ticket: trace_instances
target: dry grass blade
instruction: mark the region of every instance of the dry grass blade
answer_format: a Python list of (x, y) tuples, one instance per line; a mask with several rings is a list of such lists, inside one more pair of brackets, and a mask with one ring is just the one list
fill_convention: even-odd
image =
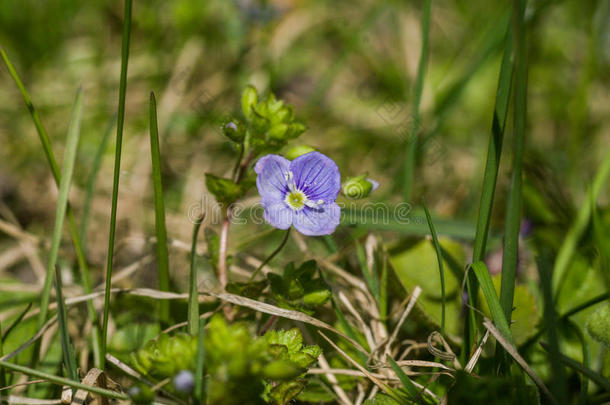
[[(82, 383), (91, 386), (97, 386), (101, 388), (106, 388), (106, 377), (103, 371), (96, 368), (91, 368), (85, 377), (82, 381)], [(79, 388), (69, 402), (73, 405), (81, 405), (85, 404), (90, 393)], [(104, 405), (108, 405), (108, 400), (106, 397), (100, 396), (101, 404)], [(69, 396), (71, 396), (72, 390), (65, 390), (64, 393), (68, 393)]]
[(446, 371), (455, 372), (456, 370), (441, 363), (431, 361), (417, 360), (403, 360), (401, 361), (397, 361), (396, 363), (401, 366), (418, 367), (426, 367), (439, 368)]
[(335, 350), (349, 362), (359, 370), (376, 385), (388, 395), (394, 397), (395, 395), (392, 391), (390, 387), (384, 383), (378, 378), (376, 377), (348, 355), (323, 333), (319, 330), (318, 332)]
[(317, 327), (328, 330), (340, 336), (351, 343), (355, 348), (364, 354), (369, 355), (361, 345), (351, 338), (330, 325), (317, 319), (297, 311), (280, 308), (270, 304), (265, 303), (229, 293), (217, 293), (209, 291), (200, 291), (200, 294), (204, 294), (211, 295), (224, 301), (232, 303), (236, 305), (247, 307), (265, 313), (310, 324)]
[[(452, 350), (450, 346), (440, 333), (435, 331), (428, 336), (427, 343), (427, 350), (433, 355), (443, 360), (448, 361), (452, 361), (456, 369), (461, 367), (461, 366), (455, 354)], [(438, 340), (444, 346), (444, 351), (436, 348), (433, 343), (434, 340)]]
[(51, 405), (62, 404), (62, 399), (50, 400), (24, 397), (14, 396), (12, 395), (7, 397), (0, 397), (2, 399), (7, 400), (10, 405)]
[(343, 292), (339, 290), (338, 296), (340, 301), (344, 304), (346, 308), (350, 313), (355, 318), (361, 329), (364, 334), (368, 344), (372, 352), (375, 352), (377, 345), (373, 336), (372, 330), (368, 326), (364, 321), (360, 315), (355, 309), (349, 300)]
[(319, 369), (321, 374), (324, 374), (331, 384), (333, 389), (341, 401), (345, 404), (352, 405), (352, 401), (349, 398), (345, 392), (339, 385), (337, 378), (335, 377), (335, 373), (330, 372), (331, 370), (327, 361), (323, 354), (321, 354), (318, 359), (319, 364), (323, 368)]
[(482, 353), (483, 347), (487, 341), (490, 333), (488, 329), (479, 344), (477, 348), (471, 357), (465, 368), (466, 373), (471, 373), (473, 370), (479, 358)]
[(548, 389), (534, 371), (520, 355), (517, 351), (500, 332), (488, 318), (485, 318), (483, 324), (494, 337), (514, 359), (532, 379), (545, 394), (550, 398), (553, 403), (557, 403), (556, 399), (552, 395)]
[(390, 355), (391, 346), (396, 339), (399, 331), (402, 325), (413, 308), (418, 298), (422, 291), (420, 287), (416, 286), (413, 290), (411, 297), (407, 306), (404, 311), (392, 334), (388, 340), (386, 344), (386, 355)]

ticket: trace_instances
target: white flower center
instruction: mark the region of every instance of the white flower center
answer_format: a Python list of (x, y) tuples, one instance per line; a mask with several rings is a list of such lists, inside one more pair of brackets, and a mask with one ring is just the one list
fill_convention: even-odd
[(291, 171), (287, 171), (285, 176), (289, 190), (289, 192), (285, 194), (284, 202), (294, 211), (298, 211), (302, 209), (306, 206), (312, 208), (317, 208), (321, 205), (325, 203), (323, 200), (314, 201), (310, 200), (304, 192), (296, 187), (293, 174)]

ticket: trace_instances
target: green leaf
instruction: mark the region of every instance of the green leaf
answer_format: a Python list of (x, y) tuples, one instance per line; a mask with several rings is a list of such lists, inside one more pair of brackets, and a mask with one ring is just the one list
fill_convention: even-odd
[(270, 396), (273, 402), (273, 403), (281, 405), (287, 404), (293, 399), (298, 396), (305, 387), (305, 383), (302, 381), (293, 381), (289, 382), (285, 382), (278, 385), (271, 389)]
[(289, 380), (294, 378), (302, 374), (305, 370), (305, 368), (301, 368), (297, 363), (287, 360), (280, 359), (269, 362), (263, 369), (262, 372), (263, 377), (268, 379), (275, 380)]
[(220, 203), (226, 206), (230, 205), (244, 195), (245, 192), (242, 186), (229, 179), (222, 178), (210, 173), (205, 173), (205, 181), (207, 189), (216, 199)]
[[(509, 326), (517, 345), (521, 345), (534, 335), (540, 319), (540, 312), (535, 297), (530, 290), (527, 285), (521, 284), (517, 284), (514, 291), (514, 309), (512, 313), (512, 317), (513, 323)], [(481, 310), (491, 316), (487, 302), (484, 298), (482, 291), (479, 291), (481, 302)], [(501, 275), (493, 275), (492, 280), (496, 293), (499, 294), (501, 281)]]
[(249, 84), (242, 93), (241, 100), (241, 105), (243, 114), (249, 119), (253, 116), (253, 108), (257, 105), (258, 99), (258, 93), (255, 87)]
[(229, 283), (226, 287), (227, 292), (249, 298), (254, 299), (258, 299), (262, 294), (264, 290), (268, 284), (268, 280), (264, 279), (259, 281), (242, 283), (241, 282)]

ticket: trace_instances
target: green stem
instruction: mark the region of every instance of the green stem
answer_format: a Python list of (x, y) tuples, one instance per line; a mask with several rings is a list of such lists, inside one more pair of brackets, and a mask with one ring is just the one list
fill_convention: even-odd
[(105, 295), (102, 331), (101, 358), (101, 369), (104, 370), (107, 340), (108, 324), (112, 270), (116, 223), (116, 218), (118, 198), (123, 129), (125, 114), (125, 100), (129, 51), (131, 23), (132, 0), (125, 0), (124, 18), (122, 40), (122, 56), (119, 95), (119, 103), (117, 119), (117, 133), (115, 151), (112, 202), (110, 218), (110, 225), (108, 249), (106, 268)]
[(416, 79), (415, 82), (413, 107), (412, 114), (412, 124), (408, 142), (404, 164), (403, 197), (403, 201), (407, 202), (410, 201), (412, 191), (414, 176), (416, 156), (416, 152), (418, 147), (418, 137), (420, 126), (420, 107), (423, 90), (423, 85), (428, 55), (429, 30), (431, 10), (431, 0), (426, 0), (424, 4), (424, 9), (422, 19), (422, 44)]
[(16, 371), (32, 377), (43, 379), (51, 383), (59, 385), (65, 385), (73, 388), (85, 390), (85, 391), (100, 395), (110, 398), (124, 400), (130, 399), (127, 395), (117, 392), (85, 384), (65, 378), (56, 376), (40, 371), (5, 361), (0, 360), (0, 366), (10, 370)]
[(288, 240), (288, 238), (290, 234), (291, 228), (289, 228), (285, 233), (284, 238), (283, 238), (281, 243), (258, 267), (252, 274), (248, 282), (252, 282), (265, 265), (267, 265), (283, 248)]
[(197, 272), (195, 264), (196, 258), (196, 249), (199, 230), (203, 221), (203, 217), (199, 217), (196, 221), (193, 229), (191, 251), (189, 281), (189, 296), (188, 319), (188, 329), (190, 334), (194, 336), (199, 333), (199, 313), (198, 290), (198, 283)]

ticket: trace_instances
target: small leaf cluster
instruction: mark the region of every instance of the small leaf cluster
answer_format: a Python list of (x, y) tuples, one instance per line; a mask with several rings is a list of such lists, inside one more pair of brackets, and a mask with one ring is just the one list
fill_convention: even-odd
[(256, 89), (252, 86), (247, 86), (242, 95), (241, 104), (243, 113), (247, 122), (245, 125), (241, 123), (237, 124), (238, 128), (245, 128), (244, 139), (254, 151), (259, 152), (266, 150), (270, 151), (279, 149), (283, 146), (290, 140), (296, 138), (304, 132), (306, 128), (302, 123), (295, 121), (294, 112), (294, 107), (281, 100), (276, 99), (275, 95), (270, 93), (263, 99), (259, 101), (259, 95)]
[(149, 376), (155, 379), (162, 379), (173, 376), (182, 370), (194, 370), (197, 350), (197, 340), (190, 335), (185, 333), (179, 333), (172, 336), (166, 334), (162, 334), (155, 340), (148, 341), (144, 346), (131, 356), (133, 367), (142, 374)]
[(320, 277), (315, 277), (317, 265), (313, 259), (296, 268), (293, 262), (290, 263), (284, 268), (282, 276), (271, 272), (267, 275), (273, 297), (279, 306), (284, 308), (297, 310), (312, 315), (314, 312), (315, 308), (324, 304), (330, 300), (332, 293), (325, 281)]
[[(241, 404), (245, 403), (258, 404), (284, 404), (295, 398), (305, 387), (307, 382), (304, 377), (308, 367), (314, 364), (322, 350), (317, 346), (304, 346), (300, 330), (296, 328), (285, 331), (270, 331), (261, 337), (253, 337), (246, 323), (227, 324), (222, 316), (216, 315), (210, 321), (205, 332), (204, 344), (205, 354), (206, 404)], [(194, 373), (196, 364), (198, 337), (180, 333), (172, 336), (163, 334), (156, 339), (148, 342), (142, 348), (132, 355), (132, 364), (135, 369), (151, 380), (156, 381), (174, 377), (186, 371)], [(142, 395), (141, 389), (135, 389), (133, 395), (134, 399), (144, 402), (150, 395)], [(169, 385), (165, 388), (179, 395), (182, 392)]]
[(289, 402), (302, 392), (305, 387), (307, 382), (304, 378), (306, 369), (314, 364), (321, 353), (320, 347), (316, 345), (304, 346), (301, 331), (297, 328), (294, 329), (277, 331), (272, 330), (266, 333), (264, 337), (275, 360), (267, 365), (267, 371), (268, 377), (273, 379), (272, 375), (276, 373), (279, 375), (288, 375), (291, 370), (295, 374), (288, 380), (273, 384), (266, 383), (265, 396), (270, 402), (280, 404), (285, 404)]
[(240, 151), (233, 178), (223, 178), (210, 173), (206, 173), (206, 186), (209, 191), (223, 207), (227, 207), (245, 195), (255, 183), (255, 177), (248, 175), (248, 166), (260, 153), (277, 151), (290, 140), (296, 138), (307, 129), (303, 124), (295, 120), (294, 107), (277, 98), (271, 93), (261, 100), (257, 91), (253, 86), (247, 86), (242, 94), (241, 103), (243, 118), (231, 117), (222, 125), (222, 132), (236, 147)]

